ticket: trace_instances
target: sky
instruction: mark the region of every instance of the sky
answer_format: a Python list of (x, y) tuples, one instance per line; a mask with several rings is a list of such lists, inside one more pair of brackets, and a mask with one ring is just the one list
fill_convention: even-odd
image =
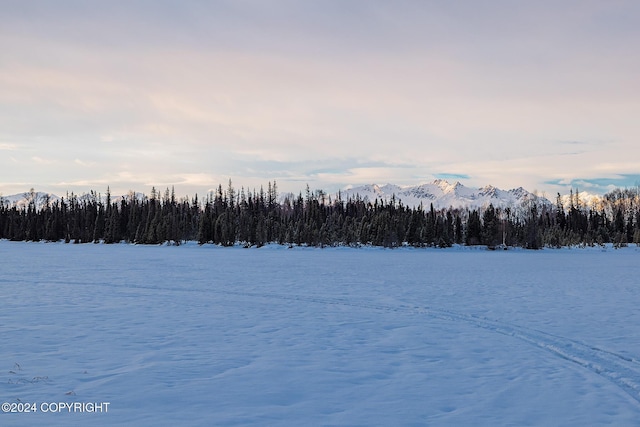
[(235, 188), (256, 189), (276, 180), (279, 191), (301, 192), (307, 187), (329, 191), (370, 183), (414, 185), (440, 178), (474, 187), (492, 185), (505, 189), (520, 187), (552, 196), (574, 189), (601, 194), (613, 188), (640, 186), (640, 4), (637, 0), (516, 2), (505, 0), (414, 1), (344, 0), (200, 1), (192, 0), (34, 1), (0, 0), (0, 194), (9, 195), (33, 189), (57, 194), (110, 191), (114, 194), (174, 187), (179, 195), (203, 194), (231, 180)]

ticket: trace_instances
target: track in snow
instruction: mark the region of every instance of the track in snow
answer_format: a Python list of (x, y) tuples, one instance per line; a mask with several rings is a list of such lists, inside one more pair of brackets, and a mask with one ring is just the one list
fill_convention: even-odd
[(392, 312), (422, 315), (443, 320), (466, 323), (476, 327), (507, 336), (513, 337), (537, 347), (565, 360), (572, 362), (609, 380), (624, 391), (640, 405), (640, 360), (574, 340), (542, 331), (482, 317), (460, 313), (455, 311), (416, 306), (396, 306), (362, 303), (341, 299), (324, 297), (229, 291), (213, 291), (225, 294), (272, 299), (289, 300), (331, 305), (338, 305)]
[[(579, 341), (510, 323), (449, 310), (432, 308), (427, 306), (415, 306), (403, 305), (397, 306), (360, 302), (344, 299), (319, 296), (289, 295), (272, 293), (210, 289), (198, 289), (132, 284), (123, 285), (106, 282), (94, 282), (90, 283), (69, 281), (47, 280), (47, 284), (81, 285), (125, 289), (136, 289), (156, 291), (208, 293), (275, 300), (297, 301), (317, 304), (345, 306), (364, 309), (426, 316), (448, 321), (461, 322), (492, 332), (516, 338), (548, 352), (555, 356), (576, 364), (610, 381), (624, 391), (640, 405), (640, 358), (635, 358), (599, 348)], [(27, 281), (12, 278), (11, 283)]]

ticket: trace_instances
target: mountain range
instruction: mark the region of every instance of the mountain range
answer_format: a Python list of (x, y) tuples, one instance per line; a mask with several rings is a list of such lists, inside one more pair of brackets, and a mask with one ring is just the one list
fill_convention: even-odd
[(537, 196), (521, 187), (508, 190), (503, 190), (490, 185), (479, 188), (468, 187), (458, 182), (452, 184), (442, 179), (438, 179), (432, 182), (413, 186), (400, 186), (392, 184), (380, 185), (375, 184), (352, 187), (340, 192), (343, 199), (358, 195), (362, 198), (366, 197), (369, 201), (382, 200), (389, 201), (393, 197), (407, 206), (416, 207), (422, 204), (425, 209), (429, 208), (431, 204), (437, 209), (450, 208), (466, 208), (473, 209), (485, 207), (492, 203), (494, 207), (502, 207), (502, 208), (519, 206), (526, 201), (536, 199), (542, 203), (552, 203), (545, 198)]
[[(418, 207), (421, 203), (426, 210), (432, 203), (435, 209), (458, 208), (480, 209), (491, 204), (495, 207), (514, 207), (521, 206), (524, 202), (535, 199), (541, 204), (552, 204), (548, 199), (530, 192), (521, 187), (505, 190), (489, 185), (479, 188), (468, 187), (458, 182), (451, 183), (443, 179), (438, 179), (433, 182), (410, 186), (401, 186), (393, 184), (380, 185), (376, 184), (371, 184), (356, 186), (350, 186), (340, 192), (340, 197), (344, 200), (358, 196), (371, 202), (378, 200), (390, 201), (393, 197), (397, 201), (401, 201), (405, 206)], [(34, 198), (36, 207), (41, 208), (46, 202), (47, 196), (51, 203), (61, 198), (53, 194), (38, 192), (34, 193), (28, 192), (0, 197), (0, 201), (11, 206), (26, 207)], [(581, 192), (580, 199), (586, 207), (598, 202), (599, 196)], [(564, 206), (570, 206), (569, 195), (563, 195), (562, 199)], [(143, 194), (135, 193), (136, 197), (143, 198)], [(111, 200), (119, 200), (114, 195)], [(78, 198), (89, 197), (85, 195)]]
[(35, 204), (36, 208), (40, 208), (46, 205), (48, 199), (50, 203), (53, 203), (61, 198), (53, 194), (41, 192), (26, 192), (5, 196), (0, 196), (0, 201), (6, 205), (13, 206), (20, 208), (24, 208), (28, 207), (32, 200)]

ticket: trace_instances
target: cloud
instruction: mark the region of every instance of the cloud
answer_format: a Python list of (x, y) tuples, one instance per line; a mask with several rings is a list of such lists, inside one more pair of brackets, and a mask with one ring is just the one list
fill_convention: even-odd
[(34, 156), (30, 159), (34, 162), (40, 165), (50, 165), (55, 163), (55, 160), (47, 158), (43, 158), (38, 156)]
[(83, 188), (89, 188), (93, 190), (98, 191), (103, 187), (106, 191), (106, 186), (110, 185), (110, 180), (97, 178), (95, 179), (90, 179), (71, 181), (63, 181), (51, 184), (51, 185), (59, 190), (68, 190), (72, 191), (76, 189), (76, 187)]
[(0, 138), (2, 151), (26, 152), (19, 168), (5, 157), (2, 167), (17, 181), (36, 180), (37, 184), (66, 183), (72, 187), (117, 185), (130, 187), (177, 185), (191, 194), (232, 178), (237, 185), (258, 186), (274, 179), (294, 191), (304, 182), (318, 188), (372, 182), (407, 184), (439, 178), (468, 180), (470, 185), (545, 187), (552, 191), (574, 180), (633, 173), (639, 169), (638, 124), (640, 57), (631, 54), (640, 39), (640, 30), (632, 24), (640, 11), (633, 2), (620, 2), (613, 6), (590, 1), (580, 5), (496, 2), (480, 5), (476, 2), (320, 2), (176, 2), (85, 5), (81, 2), (62, 0), (54, 4), (15, 3), (3, 9), (2, 65), (0, 69)]
[(438, 179), (451, 180), (467, 180), (471, 178), (468, 174), (443, 173), (437, 173), (433, 175)]
[(590, 145), (594, 143), (589, 141), (571, 140), (566, 140), (564, 141), (559, 141), (560, 144), (569, 145), (582, 145), (580, 146), (586, 145)]
[(80, 159), (76, 158), (74, 161), (74, 163), (83, 167), (92, 167), (96, 166), (97, 163), (96, 162), (88, 161), (84, 161)]
[(599, 193), (601, 194), (612, 190), (616, 188), (634, 188), (640, 186), (640, 174), (621, 174), (605, 177), (597, 177), (553, 180), (548, 181), (549, 184), (573, 189), (584, 190), (595, 193)]

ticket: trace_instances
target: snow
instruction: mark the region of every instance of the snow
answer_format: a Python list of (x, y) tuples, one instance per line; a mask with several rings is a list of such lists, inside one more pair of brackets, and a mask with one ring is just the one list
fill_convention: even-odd
[(34, 192), (33, 194), (28, 192), (6, 196), (0, 195), (0, 203), (10, 207), (15, 206), (21, 209), (26, 209), (32, 201), (37, 209), (44, 207), (47, 202), (54, 203), (60, 199), (59, 197), (53, 194), (41, 192)]
[(109, 402), (107, 413), (0, 413), (0, 425), (20, 426), (43, 425), (207, 426), (214, 425), (636, 425), (640, 415), (640, 302), (638, 248), (486, 251), (478, 248), (424, 249), (287, 248), (278, 246), (251, 249), (198, 246), (72, 245), (0, 241), (0, 401), (12, 403)]
[(502, 190), (490, 185), (477, 189), (467, 187), (457, 181), (453, 184), (443, 179), (437, 179), (432, 182), (414, 186), (401, 186), (390, 184), (380, 186), (376, 184), (345, 188), (341, 193), (343, 200), (358, 195), (362, 198), (366, 198), (373, 203), (376, 199), (390, 201), (393, 196), (407, 206), (417, 208), (421, 203), (426, 210), (431, 204), (437, 209), (457, 208), (480, 209), (492, 204), (496, 207), (518, 207), (528, 200), (537, 198), (541, 202), (547, 204), (551, 203), (545, 198), (536, 196), (521, 187), (509, 190)]

